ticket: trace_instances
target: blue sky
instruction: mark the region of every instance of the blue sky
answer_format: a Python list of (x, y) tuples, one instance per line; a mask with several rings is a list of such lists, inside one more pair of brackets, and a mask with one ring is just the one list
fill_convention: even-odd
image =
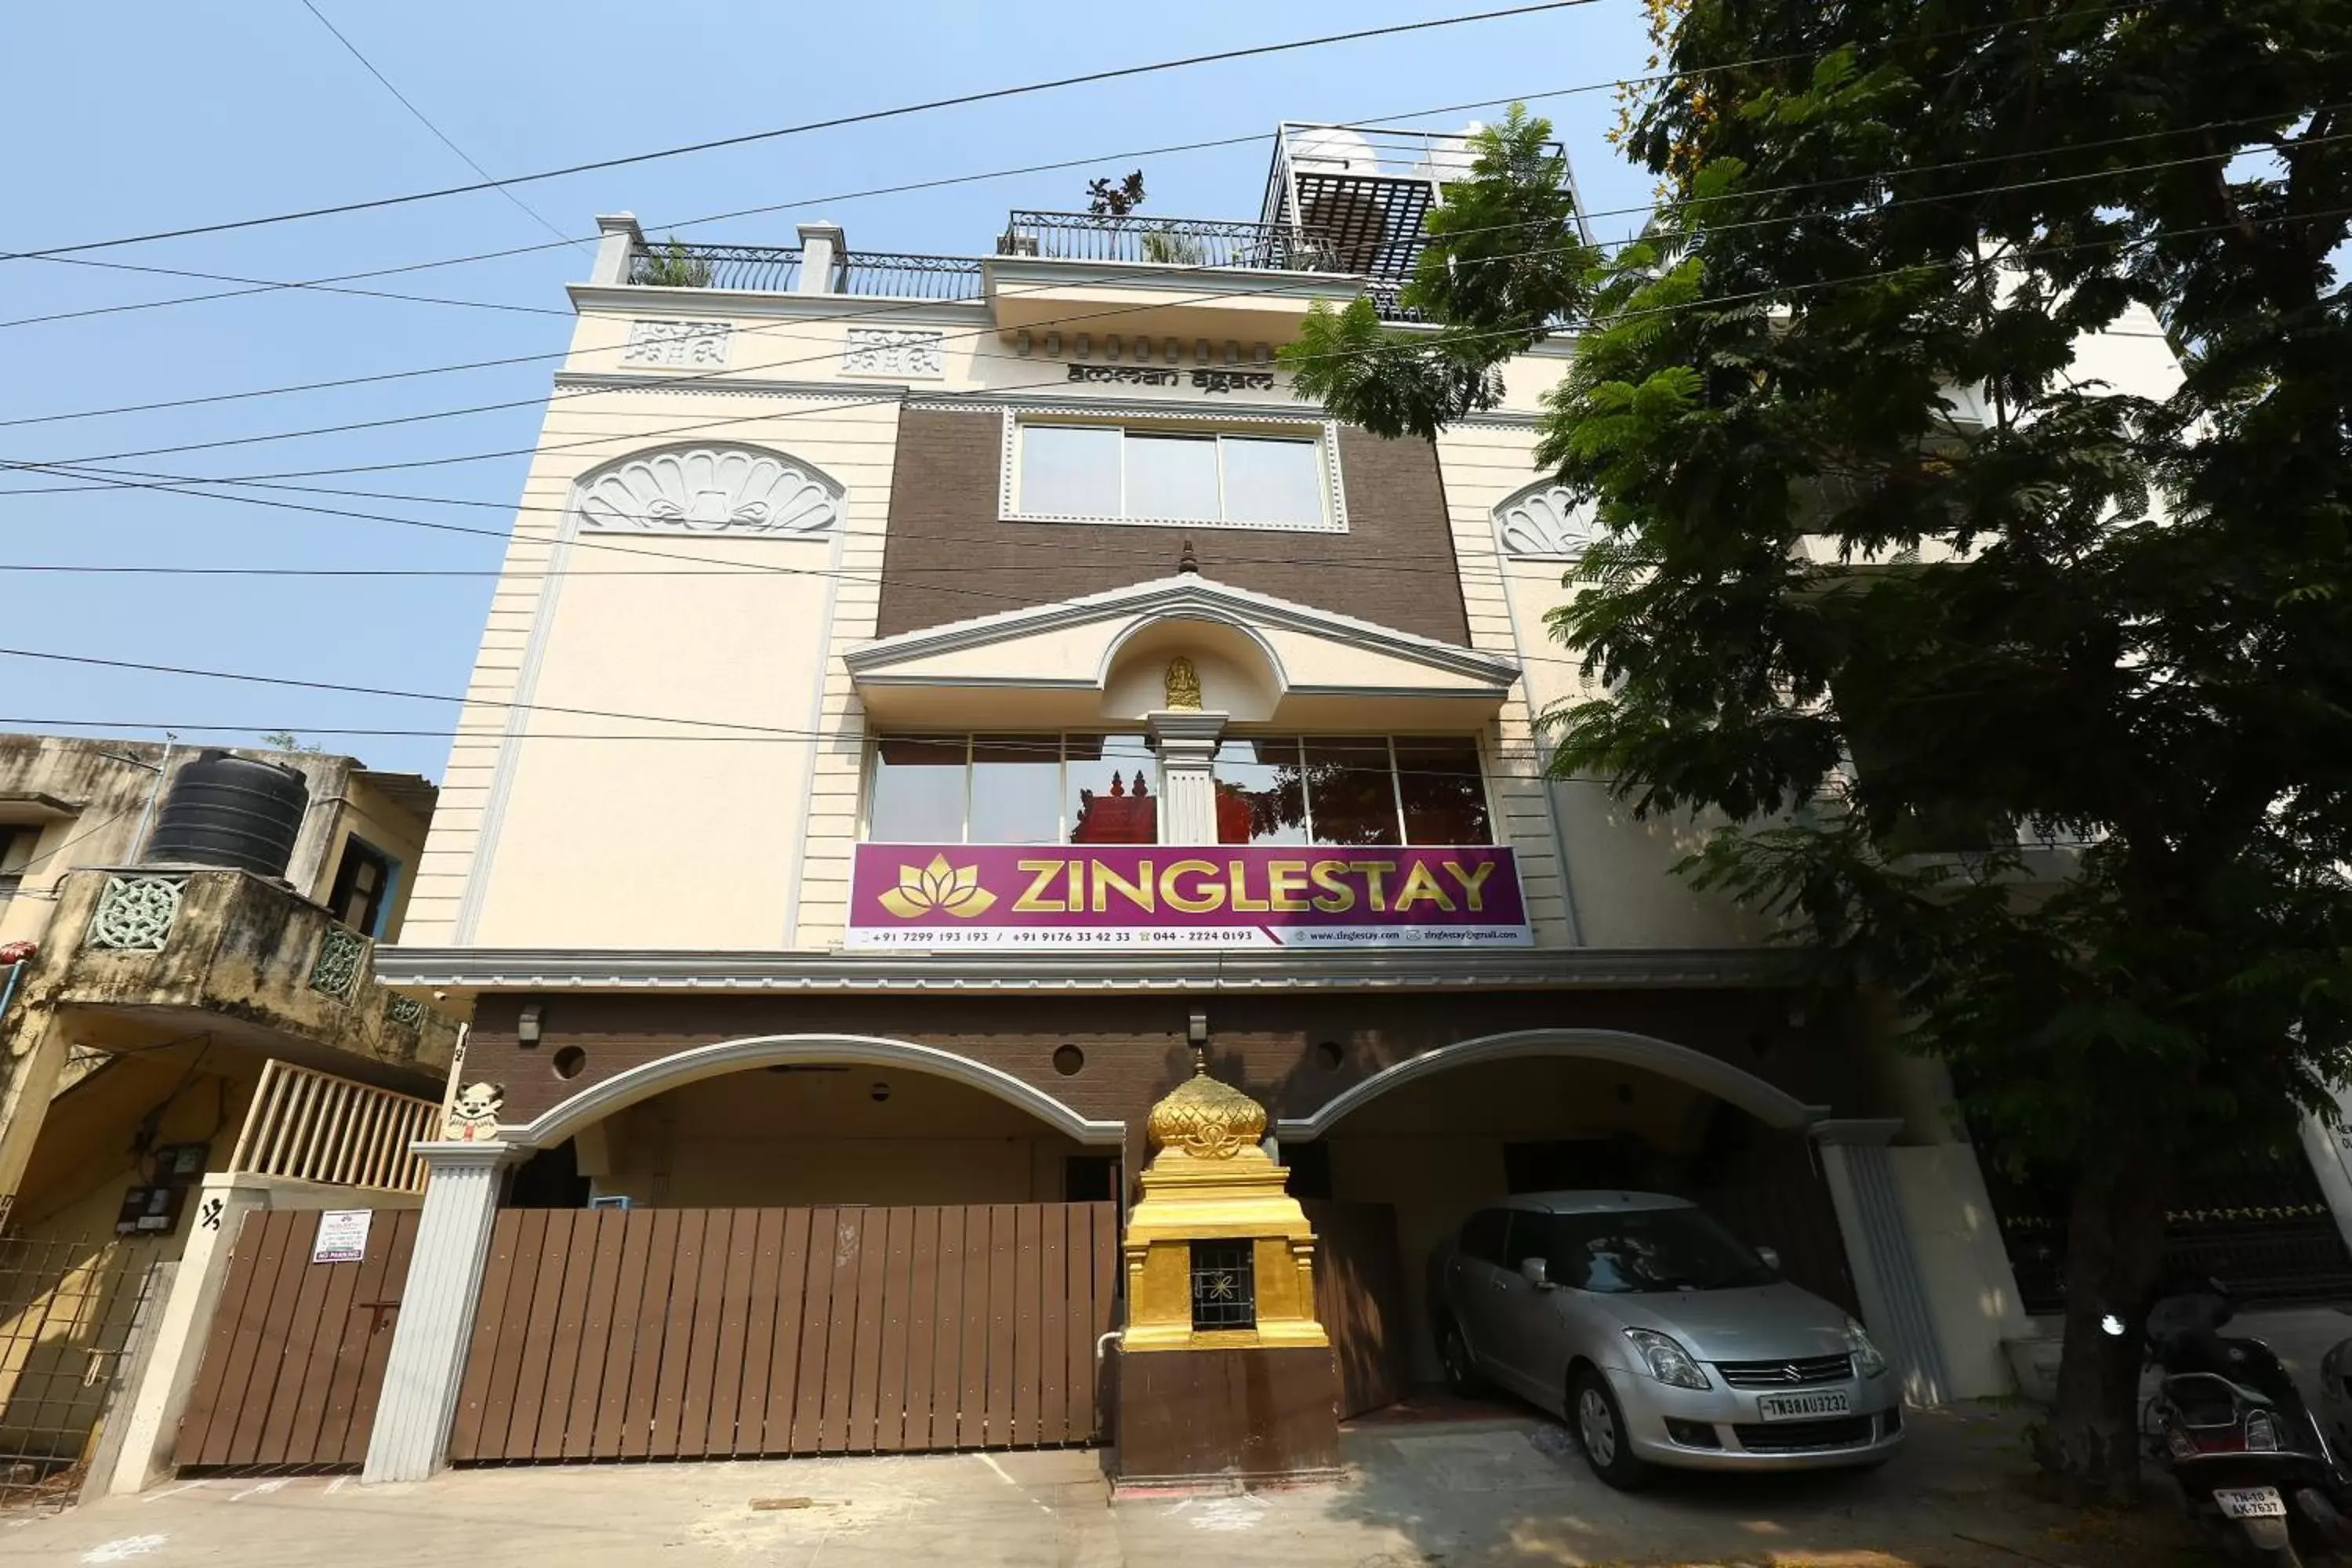
[[(791, 245), (797, 222), (831, 217), (865, 248), (984, 253), (1010, 206), (1078, 206), (1087, 175), (1145, 169), (1153, 214), (1254, 217), (1266, 144), (1135, 159), (1122, 151), (1270, 131), (1279, 119), (1347, 120), (1571, 87), (1640, 71), (1646, 51), (1634, 0), (1604, 0), (1575, 9), (1146, 77), (544, 182), (515, 193), (567, 236), (592, 233), (594, 213), (633, 210), (654, 234)], [(499, 176), (1028, 80), (1446, 14), (1433, 0), (1143, 6), (1017, 0), (1009, 5), (457, 4), (314, 1), (382, 72), (477, 162)], [(18, 325), (26, 318), (174, 299), (235, 286), (41, 260), (0, 261), (0, 459), (47, 463), (504, 402), (524, 406), (365, 431), (122, 459), (117, 466), (184, 475), (236, 476), (514, 453), (537, 438), (551, 361), (117, 416), (51, 420), (53, 415), (561, 351), (570, 330), (563, 284), (586, 276), (586, 248), (552, 246), (528, 254), (352, 285), (513, 308), (475, 309), (293, 289)], [(248, 0), (236, 6), (32, 7), (13, 14), (0, 132), (12, 150), (0, 250), (37, 248), (470, 182), (474, 174), (373, 79), (298, 0)], [(10, 608), (0, 646), (424, 691), (463, 690), (491, 589), (491, 578), (228, 577), (73, 574), (0, 572)], [(11, 495), (51, 479), (0, 478), (0, 563), (495, 570), (499, 541), (141, 490)], [(248, 744), (262, 729), (448, 729), (455, 707), (0, 658), (0, 729), (72, 727), (159, 738), (163, 725), (236, 724), (244, 732), (184, 738)], [(279, 279), (313, 279), (551, 241), (550, 231), (497, 192), (383, 210), (95, 252), (89, 259)], [(324, 504), (504, 530), (527, 460), (509, 456), (301, 480), (497, 506), (316, 498)], [(1603, 143), (1613, 99), (1599, 91), (1537, 101), (1559, 126), (1591, 208), (1637, 207), (1651, 184)], [(440, 774), (446, 737), (318, 737), (379, 767)], [(845, 192), (1080, 156), (1090, 167), (862, 200)], [(697, 224), (702, 215), (774, 203), (783, 210), (729, 224)]]

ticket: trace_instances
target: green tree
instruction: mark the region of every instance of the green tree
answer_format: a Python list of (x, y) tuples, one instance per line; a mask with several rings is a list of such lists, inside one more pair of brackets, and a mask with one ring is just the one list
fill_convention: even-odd
[[(1488, 234), (1436, 226), (1410, 297), (1444, 325), (1433, 337), (1382, 329), (1368, 305), (1311, 320), (1289, 362), (1307, 394), (1384, 434), (1431, 433), (1493, 399), (1493, 361), (1562, 300), (1580, 320), (1572, 368), (1548, 400), (1538, 460), (1596, 506), (1601, 531), (1550, 626), (1610, 692), (1551, 716), (1556, 772), (1604, 774), (1638, 812), (1711, 811), (1726, 822), (1685, 871), (1793, 922), (1822, 980), (1888, 993), (1909, 1022), (1906, 1043), (1950, 1062), (1970, 1124), (1996, 1149), (2063, 1170), (2070, 1188), (2064, 1358), (2056, 1406), (2036, 1432), (2037, 1457), (2078, 1496), (2135, 1493), (2137, 1335), (2103, 1336), (2103, 1314), (2137, 1323), (2158, 1279), (2164, 1210), (2206, 1157), (2282, 1136), (2352, 1069), (2352, 557), (2345, 483), (2352, 439), (2352, 310), (2338, 269), (2352, 192), (2352, 10), (2318, 0), (2159, 0), (2117, 5), (1679, 0), (1655, 6), (1667, 76), (1631, 104), (1625, 145), (1664, 182), (1661, 210), (1640, 241), (1588, 268), (1573, 230), (1514, 232), (1507, 214), (1539, 211), (1543, 125), (1514, 114), (1441, 212), (1506, 215)], [(1482, 311), (1498, 276), (1526, 268), (1553, 297)]]

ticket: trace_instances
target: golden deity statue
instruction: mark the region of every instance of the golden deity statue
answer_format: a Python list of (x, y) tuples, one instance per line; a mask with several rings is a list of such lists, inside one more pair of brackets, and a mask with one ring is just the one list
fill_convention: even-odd
[(1188, 657), (1178, 655), (1170, 661), (1164, 677), (1165, 708), (1170, 710), (1202, 710), (1203, 706), (1202, 686), (1195, 668)]

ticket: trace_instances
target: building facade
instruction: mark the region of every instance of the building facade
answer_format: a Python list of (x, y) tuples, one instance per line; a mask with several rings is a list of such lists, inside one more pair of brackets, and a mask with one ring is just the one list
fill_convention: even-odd
[[(502, 1205), (607, 1204), (678, 1215), (1112, 1203), (1131, 1199), (1147, 1112), (1193, 1058), (1268, 1107), (1273, 1146), (1326, 1235), (1327, 1271), (1397, 1275), (1383, 1330), (1400, 1378), (1433, 1372), (1420, 1260), (1483, 1199), (1546, 1186), (1654, 1186), (1693, 1194), (1888, 1341), (1915, 1398), (2007, 1391), (2003, 1341), (2029, 1331), (1978, 1166), (1932, 1074), (1886, 1047), (1886, 1020), (1859, 1000), (1809, 997), (1779, 979), (1768, 928), (1673, 875), (1706, 825), (1633, 816), (1597, 781), (1545, 777), (1540, 716), (1591, 689), (1545, 627), (1588, 522), (1532, 461), (1538, 399), (1566, 367), (1564, 338), (1510, 364), (1506, 403), (1430, 442), (1381, 440), (1299, 401), (1272, 355), (1316, 302), (1393, 301), (1455, 140), (1380, 153), (1351, 132), (1286, 125), (1256, 220), (1204, 222), (1019, 212), (980, 258), (877, 256), (818, 223), (791, 249), (649, 243), (628, 216), (612, 217), (550, 405), (404, 929), (379, 973), (470, 1021), (371, 1455), (372, 1476), (418, 1476), (446, 1457), (452, 1421), (479, 1447), (485, 1276)], [(2161, 379), (2170, 365), (2154, 337), (2095, 346), (2109, 374)]]
[[(0, 1500), (111, 1471), (146, 1365), (155, 1369), (146, 1429), (169, 1459), (168, 1426), (195, 1359), (189, 1342), (209, 1310), (213, 1264), (247, 1208), (415, 1204), (424, 1175), (404, 1145), (433, 1122), (457, 1037), (456, 1022), (373, 978), (371, 952), (399, 932), (435, 797), (424, 778), (370, 770), (349, 757), (258, 749), (235, 753), (143, 742), (7, 734), (0, 742)], [(259, 859), (206, 847), (218, 794), (184, 813), (226, 770), (276, 789)], [(107, 1411), (116, 1448), (99, 1456), (91, 1440)], [(163, 1332), (176, 1279), (185, 1285), (171, 1334)], [(133, 1484), (152, 1473), (151, 1452), (134, 1453)]]

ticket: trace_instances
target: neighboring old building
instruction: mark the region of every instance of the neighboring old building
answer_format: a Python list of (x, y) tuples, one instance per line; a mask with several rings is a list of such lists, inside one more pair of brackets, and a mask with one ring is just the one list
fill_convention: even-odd
[[(133, 1315), (160, 1316), (171, 1264), (241, 1207), (376, 1201), (413, 1206), (422, 1179), (404, 1144), (432, 1121), (457, 1038), (452, 1022), (372, 978), (370, 951), (400, 932), (436, 793), (424, 778), (370, 771), (348, 757), (268, 751), (231, 753), (128, 741), (0, 735), (0, 935), (15, 963), (0, 967), (0, 1489), (74, 1464), (118, 1382)], [(257, 781), (268, 798), (238, 793)]]
[[(1590, 689), (1544, 628), (1587, 522), (1532, 465), (1538, 400), (1565, 369), (1564, 338), (1512, 363), (1506, 403), (1431, 442), (1380, 440), (1300, 403), (1272, 358), (1316, 301), (1394, 300), (1459, 140), (1286, 126), (1257, 218), (1215, 222), (1017, 211), (984, 258), (877, 255), (818, 223), (795, 249), (655, 243), (613, 216), (550, 407), (400, 942), (376, 956), (383, 978), (472, 1020), (448, 1141), (438, 1145), (367, 1465), (381, 1479), (466, 1460), (1008, 1446), (1094, 1436), (1094, 1332), (1115, 1319), (1115, 1229), (1142, 1162), (1145, 1114), (1203, 1051), (1211, 1071), (1268, 1106), (1275, 1145), (1318, 1231), (1317, 1279), (1354, 1405), (1433, 1370), (1418, 1279), (1429, 1247), (1486, 1200), (1548, 1185), (1664, 1187), (1698, 1196), (1808, 1285), (1862, 1311), (1922, 1400), (2010, 1388), (2001, 1342), (2028, 1326), (1975, 1159), (1955, 1137), (1937, 1076), (1889, 1049), (1876, 1012), (1787, 989), (1758, 923), (1673, 875), (1702, 827), (1632, 816), (1597, 781), (1545, 779), (1538, 716)], [(2102, 374), (2159, 383), (2172, 368), (2156, 332), (2095, 344)]]

